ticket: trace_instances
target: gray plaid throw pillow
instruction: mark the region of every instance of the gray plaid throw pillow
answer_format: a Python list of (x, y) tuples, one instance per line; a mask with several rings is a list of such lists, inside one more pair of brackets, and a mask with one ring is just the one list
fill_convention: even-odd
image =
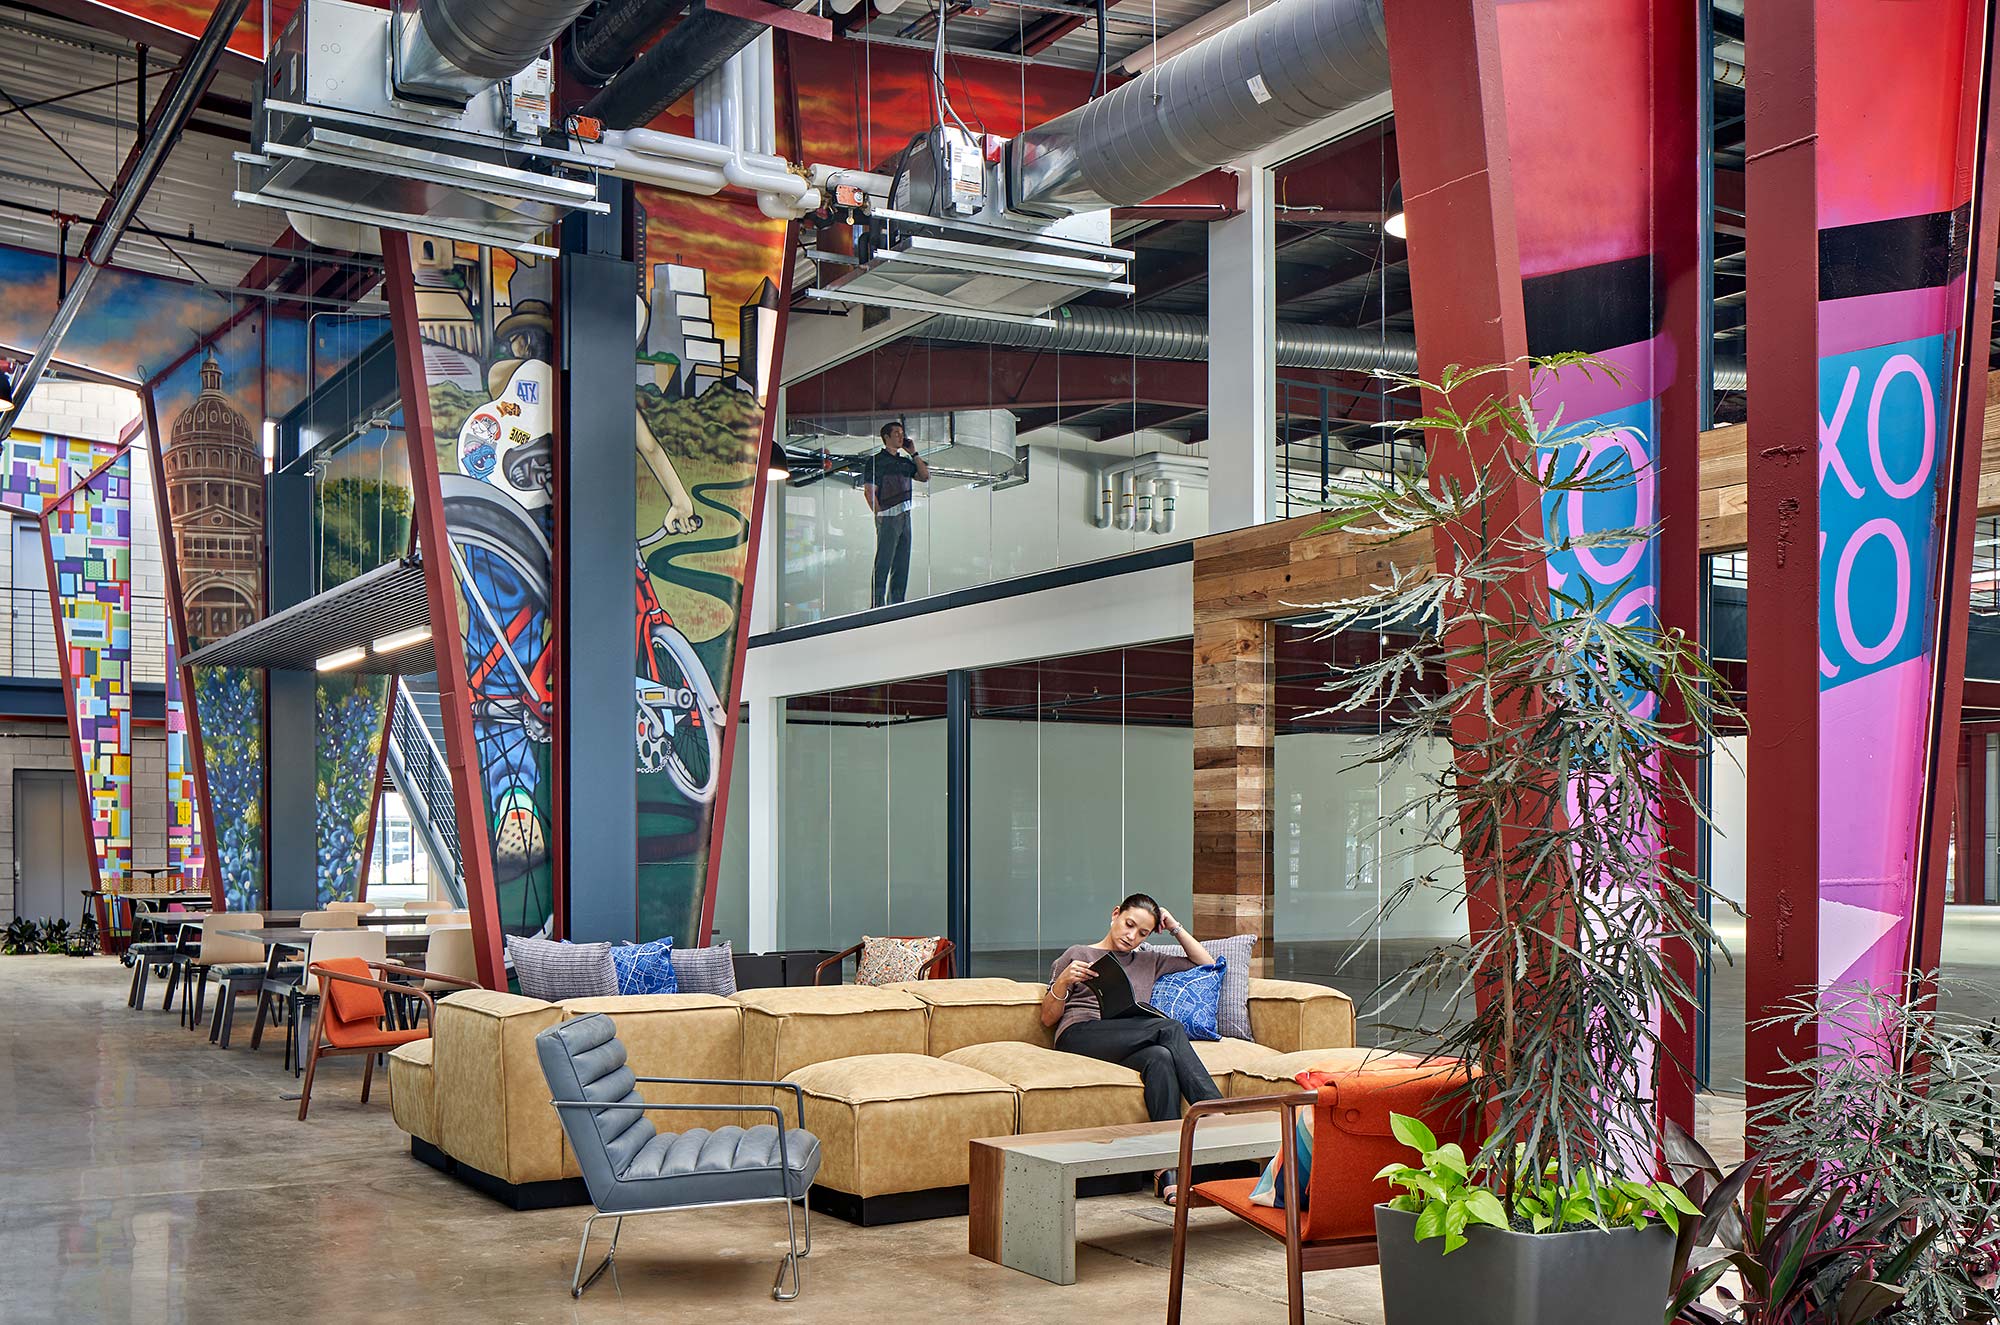
[[(1253, 1040), (1248, 1013), (1248, 984), (1250, 967), (1256, 943), (1256, 936), (1247, 934), (1224, 938), (1203, 940), (1202, 945), (1213, 957), (1227, 960), (1218, 1004), (1217, 1027), (1223, 1037)], [(1149, 946), (1177, 955), (1185, 955), (1178, 943), (1158, 943)]]
[(696, 949), (673, 948), (670, 955), (678, 991), (684, 993), (705, 993), (728, 997), (737, 992), (731, 947), (726, 941), (718, 945)]
[(617, 977), (609, 943), (570, 943), (509, 935), (505, 943), (521, 994), (551, 1002), (572, 998), (611, 996), (618, 993)]

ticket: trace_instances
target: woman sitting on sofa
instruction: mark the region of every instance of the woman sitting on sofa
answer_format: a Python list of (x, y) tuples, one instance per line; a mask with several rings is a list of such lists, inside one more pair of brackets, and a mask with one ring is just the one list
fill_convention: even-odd
[[(1213, 962), (1209, 952), (1150, 896), (1140, 893), (1127, 897), (1114, 908), (1107, 934), (1095, 944), (1071, 946), (1055, 960), (1039, 1013), (1043, 1026), (1054, 1026), (1056, 1049), (1122, 1065), (1140, 1073), (1148, 1116), (1155, 1121), (1179, 1120), (1182, 1101), (1193, 1103), (1219, 1098), (1220, 1092), (1177, 1021), (1147, 1014), (1103, 1019), (1092, 965), (1109, 954), (1126, 973), (1135, 1002), (1146, 1003), (1159, 977)], [(1141, 946), (1158, 929), (1178, 940), (1184, 955)], [(1175, 1196), (1175, 1174), (1169, 1169), (1156, 1176), (1156, 1192), (1171, 1204)]]

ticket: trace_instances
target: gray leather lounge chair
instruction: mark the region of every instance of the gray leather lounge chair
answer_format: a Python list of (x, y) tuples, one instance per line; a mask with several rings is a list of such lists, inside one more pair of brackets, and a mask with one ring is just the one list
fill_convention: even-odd
[[(797, 1297), (802, 1287), (803, 1261), (810, 1253), (810, 1223), (802, 1208), (820, 1164), (820, 1143), (803, 1128), (803, 1092), (799, 1087), (777, 1082), (638, 1077), (631, 1072), (612, 1018), (598, 1012), (543, 1030), (536, 1038), (541, 1066), (596, 1210), (585, 1222), (571, 1293), (576, 1298), (612, 1264), (623, 1217), (713, 1206), (782, 1201), (787, 1217), (788, 1250), (779, 1267), (771, 1294), (783, 1302)], [(636, 1089), (638, 1082), (759, 1087), (792, 1092), (800, 1127), (785, 1128), (781, 1108), (772, 1104), (657, 1104), (645, 1102)], [(674, 1133), (656, 1130), (649, 1114), (676, 1111), (730, 1112), (771, 1115), (774, 1123)], [(603, 1217), (615, 1220), (611, 1249), (586, 1280), (583, 1269), (592, 1224)]]

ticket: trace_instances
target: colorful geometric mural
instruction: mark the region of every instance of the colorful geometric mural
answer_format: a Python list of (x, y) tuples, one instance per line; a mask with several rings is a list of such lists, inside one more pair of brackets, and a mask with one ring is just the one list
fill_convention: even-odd
[(117, 443), (64, 437), (16, 430), (5, 445), (4, 464), (0, 464), (0, 506), (38, 519), (49, 502), (78, 483), (121, 448)]
[(689, 195), (640, 187), (634, 193), (643, 216), (636, 436), (637, 639), (637, 933), (704, 941), (715, 804), (724, 775), (733, 675), (739, 661), (745, 574), (769, 425), (765, 406), (778, 344), (787, 224), (762, 216), (753, 200)]
[[(1979, 94), (1985, 83), (1984, 5), (1968, 0), (1825, 0), (1817, 6), (1819, 294), (1819, 973), (1823, 985), (1857, 985), (1900, 994), (1915, 963), (1918, 903), (1925, 848), (1919, 837), (1928, 801), (1938, 794), (1928, 775), (1930, 725), (1942, 682), (1936, 656), (1943, 599), (1942, 552), (1959, 524), (1947, 481), (1967, 402), (1957, 398), (1957, 361), (1965, 312), (1971, 192), (1979, 161)], [(1869, 69), (1867, 96), (1855, 95), (1849, 70)], [(1848, 1030), (1830, 1020), (1820, 1027), (1822, 1042), (1837, 1042)]]
[(122, 889), (131, 876), (133, 857), (131, 579), (131, 471), (129, 454), (121, 453), (104, 470), (51, 503), (42, 521), (70, 724), (88, 810), (94, 880), (106, 890)]
[(165, 693), (167, 812), (167, 876), (186, 889), (205, 887), (206, 864), (193, 761), (188, 735), (188, 712), (181, 685), (181, 671), (172, 613), (168, 613), (165, 628), (166, 644)]
[(330, 672), (317, 677), (317, 742), (315, 766), (317, 784), (316, 861), (319, 903), (358, 900), (364, 854), (374, 808), (391, 677)]
[(460, 621), (483, 812), (487, 821), (500, 929), (509, 934), (549, 933), (553, 922), (553, 891), (550, 745), (554, 686), (550, 605), (550, 533), (554, 449), (553, 268), (541, 259), (415, 235), (409, 241), (427, 408)]

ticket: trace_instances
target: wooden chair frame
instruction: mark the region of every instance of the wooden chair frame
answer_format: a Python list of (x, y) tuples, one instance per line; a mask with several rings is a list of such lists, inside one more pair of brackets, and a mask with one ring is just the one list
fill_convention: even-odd
[[(366, 1055), (360, 1103), (368, 1103), (375, 1060), (385, 1049), (381, 1046), (338, 1046), (322, 1043), (324, 1024), (331, 999), (322, 983), (318, 1007), (315, 1013), (305, 1068), (298, 1118), (302, 1122), (306, 1119), (317, 1060), (320, 1056)], [(370, 979), (332, 970), (317, 963), (308, 968), (321, 981), (337, 980), (375, 988), (384, 992), (385, 1017), (391, 996), (420, 998), (428, 1010), (428, 1017), (434, 1026), (435, 1000), (428, 991), (382, 979)], [(384, 973), (444, 982), (464, 988), (478, 988), (477, 984), (452, 977), (386, 962), (366, 962), (369, 969)]]
[(1214, 1204), (1200, 1196), (1192, 1180), (1193, 1146), (1196, 1127), (1204, 1117), (1277, 1110), (1280, 1114), (1284, 1223), (1283, 1235), (1261, 1224), (1251, 1225), (1285, 1246), (1289, 1325), (1304, 1325), (1303, 1272), (1375, 1264), (1379, 1258), (1374, 1237), (1308, 1242), (1303, 1239), (1296, 1132), (1299, 1110), (1313, 1108), (1319, 1096), (1311, 1091), (1208, 1101), (1191, 1105), (1182, 1121), (1177, 1173), (1180, 1182), (1174, 1213), (1166, 1325), (1180, 1325), (1186, 1255), (1187, 1213), (1191, 1206)]
[[(917, 979), (948, 979), (953, 977), (955, 947), (950, 939), (938, 938), (939, 945), (932, 959), (923, 968)], [(859, 942), (817, 964), (814, 971), (813, 986), (822, 984), (822, 975), (831, 966), (839, 976), (842, 963), (849, 957), (859, 957), (865, 944)], [(920, 941), (939, 936), (890, 936), (896, 941)]]

